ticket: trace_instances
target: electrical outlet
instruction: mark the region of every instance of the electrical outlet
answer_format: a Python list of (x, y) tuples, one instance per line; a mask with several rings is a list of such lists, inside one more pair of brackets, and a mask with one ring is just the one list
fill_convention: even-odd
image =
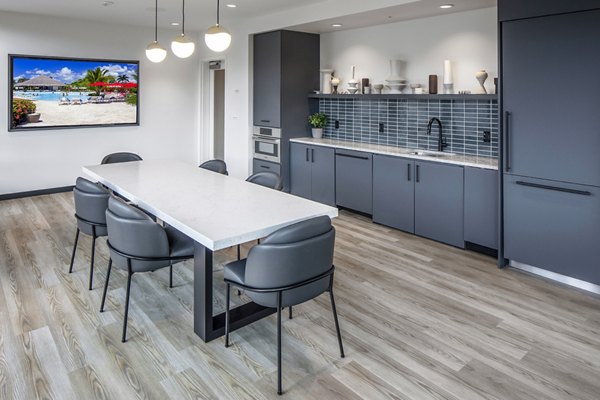
[(379, 133), (384, 133), (384, 123), (379, 123)]
[(488, 143), (492, 142), (491, 141), (491, 132), (486, 130), (483, 131), (483, 136), (482, 138), (483, 142)]
[(339, 129), (340, 124), (339, 121), (340, 120), (335, 120), (335, 129)]

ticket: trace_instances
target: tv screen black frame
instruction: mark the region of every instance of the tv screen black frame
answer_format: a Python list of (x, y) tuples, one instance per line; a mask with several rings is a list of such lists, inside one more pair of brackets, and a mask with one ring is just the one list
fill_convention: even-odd
[[(73, 57), (51, 56), (17, 54), (8, 54), (8, 132), (22, 132), (40, 130), (75, 129), (87, 128), (110, 127), (140, 126), (140, 68), (140, 64), (139, 60), (125, 60), (102, 58), (87, 58)], [(122, 64), (135, 65), (137, 76), (136, 87), (135, 122), (127, 122), (76, 124), (62, 124), (39, 126), (25, 126), (14, 125), (13, 117), (14, 75), (14, 59), (62, 61), (69, 63), (77, 62), (92, 63), (99, 63), (99, 65), (113, 65)], [(68, 107), (80, 107), (72, 105)]]

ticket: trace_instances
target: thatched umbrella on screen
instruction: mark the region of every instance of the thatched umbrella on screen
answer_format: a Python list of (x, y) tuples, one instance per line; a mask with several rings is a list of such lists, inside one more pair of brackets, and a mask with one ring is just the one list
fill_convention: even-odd
[(63, 83), (50, 77), (43, 75), (38, 76), (26, 81), (16, 84), (15, 87), (28, 87), (47, 88), (51, 88), (55, 90), (66, 85)]

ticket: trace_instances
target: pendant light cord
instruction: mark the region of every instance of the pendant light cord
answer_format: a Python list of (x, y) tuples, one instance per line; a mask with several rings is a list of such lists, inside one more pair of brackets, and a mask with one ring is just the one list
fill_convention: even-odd
[(185, 36), (185, 0), (182, 0), (182, 36)]
[(219, 12), (220, 8), (219, 4), (219, 0), (217, 0), (217, 25), (219, 25)]
[(157, 43), (157, 25), (158, 7), (158, 0), (155, 0), (155, 42)]

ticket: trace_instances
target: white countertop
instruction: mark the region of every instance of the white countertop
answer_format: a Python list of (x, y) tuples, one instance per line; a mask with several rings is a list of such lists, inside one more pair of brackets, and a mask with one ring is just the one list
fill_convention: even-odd
[(336, 208), (325, 205), (200, 168), (195, 165), (171, 160), (146, 160), (142, 161), (82, 167), (83, 172), (93, 179), (100, 182), (128, 199), (211, 250), (217, 250), (263, 237), (282, 227), (317, 216), (326, 215), (333, 218), (339, 214)]
[(333, 139), (303, 137), (289, 140), (293, 142), (342, 149), (368, 152), (378, 154), (394, 156), (451, 164), (480, 168), (498, 170), (498, 160), (490, 157), (481, 157), (469, 155), (448, 154), (441, 157), (432, 157), (425, 155), (418, 155), (409, 153), (419, 149), (413, 149), (389, 146), (373, 144), (353, 142)]

